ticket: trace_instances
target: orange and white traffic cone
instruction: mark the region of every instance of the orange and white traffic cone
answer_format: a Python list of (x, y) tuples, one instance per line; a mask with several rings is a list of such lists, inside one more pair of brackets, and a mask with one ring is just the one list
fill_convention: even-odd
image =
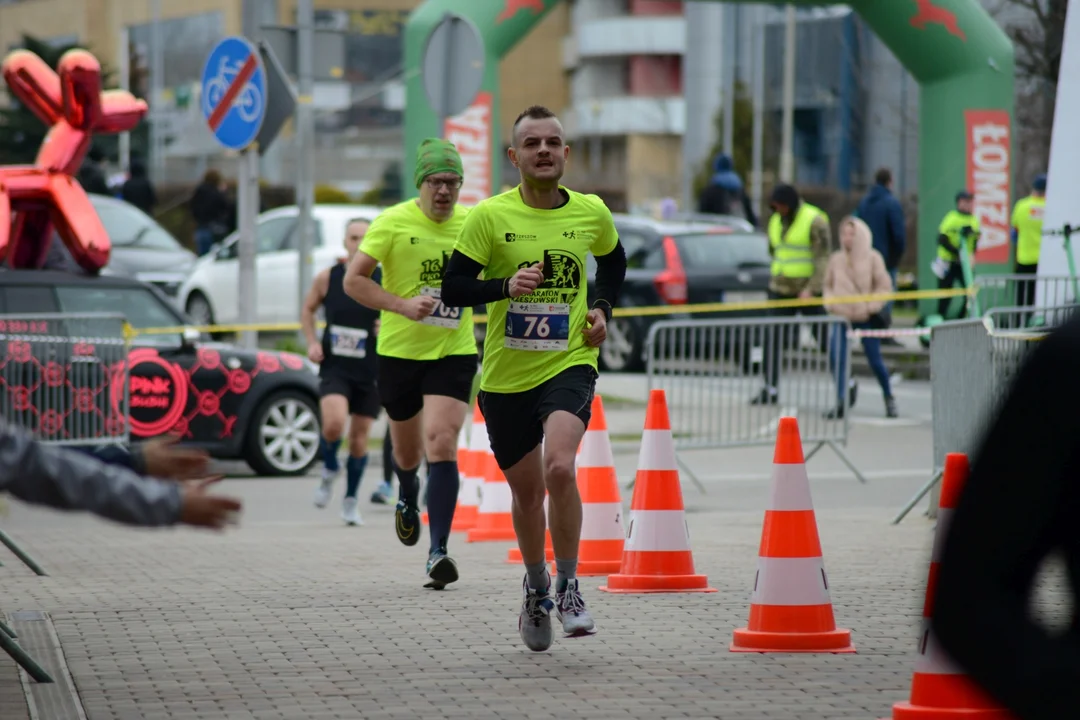
[(629, 519), (629, 526), (619, 571), (609, 576), (606, 586), (600, 586), (600, 590), (615, 593), (660, 593), (715, 592), (704, 575), (695, 573), (676, 460), (674, 444), (664, 390), (655, 389), (650, 392)]
[(467, 531), (466, 542), (512, 541), (516, 539), (511, 513), (512, 501), (511, 490), (488, 445), (483, 454), (482, 464), (484, 481), (482, 486), (476, 526)]
[(478, 406), (474, 409), (472, 425), (467, 438), (464, 431), (459, 439), (458, 456), (460, 479), (459, 495), (452, 528), (453, 531), (468, 531), (477, 525), (481, 490), (483, 482), (483, 450), (489, 446), (485, 422)]
[(836, 628), (797, 421), (794, 417), (784, 417), (780, 419), (774, 456), (773, 487), (770, 508), (766, 510), (751, 601), (748, 626), (734, 631), (734, 639), (730, 647), (731, 652), (840, 653), (856, 652), (847, 629)]
[(939, 501), (939, 510), (926, 591), (918, 656), (915, 664), (909, 701), (893, 704), (892, 720), (1015, 720), (1015, 716), (1002, 709), (952, 663), (940, 647), (931, 628), (932, 610), (940, 559), (951, 515), (956, 506), (969, 471), (967, 455), (952, 452), (946, 456)]
[(609, 435), (601, 395), (594, 395), (589, 426), (584, 435), (577, 459), (576, 478), (582, 501), (583, 518), (579, 548), (577, 572), (578, 576), (600, 576), (619, 572), (623, 556), (625, 532), (622, 520), (623, 508)]

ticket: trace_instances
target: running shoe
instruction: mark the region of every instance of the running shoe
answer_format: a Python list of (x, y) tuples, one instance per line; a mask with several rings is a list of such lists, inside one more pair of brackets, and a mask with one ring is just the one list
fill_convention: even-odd
[(320, 484), (316, 489), (314, 497), (314, 503), (317, 508), (325, 508), (329, 502), (334, 481), (338, 473), (337, 471), (331, 471), (324, 468), (322, 472), (322, 478)]
[(538, 652), (547, 651), (553, 643), (554, 636), (550, 616), (555, 607), (547, 587), (541, 591), (529, 587), (527, 575), (523, 582), (523, 599), (521, 611), (519, 617), (519, 632), (525, 646), (531, 650)]
[(410, 506), (403, 500), (399, 500), (396, 506), (395, 517), (395, 528), (396, 534), (401, 543), (407, 546), (416, 545), (420, 538), (421, 533), (420, 514), (418, 509)]
[(370, 502), (374, 504), (388, 504), (393, 493), (391, 484), (384, 482), (378, 488), (371, 496)]
[(342, 508), (342, 518), (345, 523), (350, 526), (356, 526), (364, 524), (358, 509), (358, 499), (354, 497), (347, 497), (343, 499)]
[(566, 588), (556, 593), (555, 613), (557, 618), (562, 622), (564, 632), (566, 637), (581, 637), (595, 634), (597, 630), (594, 622), (586, 606), (579, 589), (578, 580), (574, 578), (569, 580)]
[(445, 546), (442, 546), (430, 553), (426, 567), (426, 572), (431, 581), (423, 587), (438, 590), (444, 589), (447, 585), (457, 581), (459, 577), (457, 566), (453, 559), (449, 557)]

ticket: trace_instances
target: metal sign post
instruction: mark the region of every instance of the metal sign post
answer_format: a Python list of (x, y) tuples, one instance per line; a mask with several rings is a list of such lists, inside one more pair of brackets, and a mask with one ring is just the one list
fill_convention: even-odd
[[(299, 262), (299, 302), (303, 303), (312, 282), (311, 252), (313, 245), (314, 168), (313, 164), (314, 136), (312, 96), (314, 91), (313, 67), (314, 47), (314, 15), (313, 0), (299, 0), (297, 4), (298, 48), (298, 70), (299, 102), (296, 107), (298, 166), (296, 194), (296, 202), (298, 209), (297, 233)], [(328, 238), (326, 242), (340, 242), (341, 238)], [(301, 346), (306, 347), (301, 331)]]
[(425, 90), (429, 102), (440, 118), (439, 136), (444, 138), (447, 119), (466, 110), (481, 88), (485, 67), (485, 61), (483, 40), (476, 26), (466, 18), (448, 12), (429, 35), (422, 58), (422, 73)]
[[(256, 142), (266, 114), (267, 98), (266, 73), (260, 52), (243, 37), (229, 37), (224, 39), (211, 51), (203, 71), (201, 107), (209, 128), (224, 147), (241, 152), (237, 190), (239, 235), (238, 244), (239, 275), (238, 279), (239, 317), (241, 325), (254, 325), (256, 318), (255, 226), (259, 208), (258, 167), (258, 147)], [(241, 335), (241, 346), (250, 349), (257, 347), (257, 331), (243, 331)]]

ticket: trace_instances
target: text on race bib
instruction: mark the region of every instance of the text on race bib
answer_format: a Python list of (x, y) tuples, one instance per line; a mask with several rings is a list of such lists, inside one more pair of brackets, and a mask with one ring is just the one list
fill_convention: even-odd
[(570, 304), (523, 303), (511, 301), (508, 305), (505, 329), (505, 347), (513, 349), (533, 351), (559, 351), (568, 349), (570, 328)]
[(449, 307), (443, 304), (441, 300), (441, 289), (425, 286), (421, 288), (420, 294), (433, 297), (439, 300), (432, 313), (421, 321), (421, 323), (434, 326), (446, 328), (455, 329), (460, 325), (461, 315), (461, 308), (457, 307)]
[(368, 330), (335, 325), (330, 325), (328, 329), (330, 336), (330, 353), (336, 356), (363, 359), (367, 354), (366, 342), (369, 334)]

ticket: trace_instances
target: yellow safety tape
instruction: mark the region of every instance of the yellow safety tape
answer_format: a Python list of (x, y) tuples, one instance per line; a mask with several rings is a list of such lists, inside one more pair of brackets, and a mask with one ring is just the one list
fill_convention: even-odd
[[(967, 295), (974, 296), (975, 292), (967, 289), (951, 289), (947, 290), (928, 290), (830, 297), (827, 301), (819, 296), (803, 299), (771, 300), (752, 302), (722, 303), (708, 303), (621, 308), (616, 308), (613, 313), (615, 317), (625, 317), (704, 313), (715, 312), (736, 312), (746, 310), (767, 310), (777, 308), (792, 308), (822, 306), (826, 304), (835, 305), (883, 301), (896, 301), (947, 298)], [(131, 331), (136, 335), (174, 334), (189, 328), (208, 333), (269, 332), (298, 331), (301, 327), (300, 323), (214, 325), (208, 326), (186, 326), (143, 328)], [(487, 315), (476, 315), (473, 322), (484, 325), (487, 321)], [(317, 327), (324, 327), (326, 323), (318, 322)]]

